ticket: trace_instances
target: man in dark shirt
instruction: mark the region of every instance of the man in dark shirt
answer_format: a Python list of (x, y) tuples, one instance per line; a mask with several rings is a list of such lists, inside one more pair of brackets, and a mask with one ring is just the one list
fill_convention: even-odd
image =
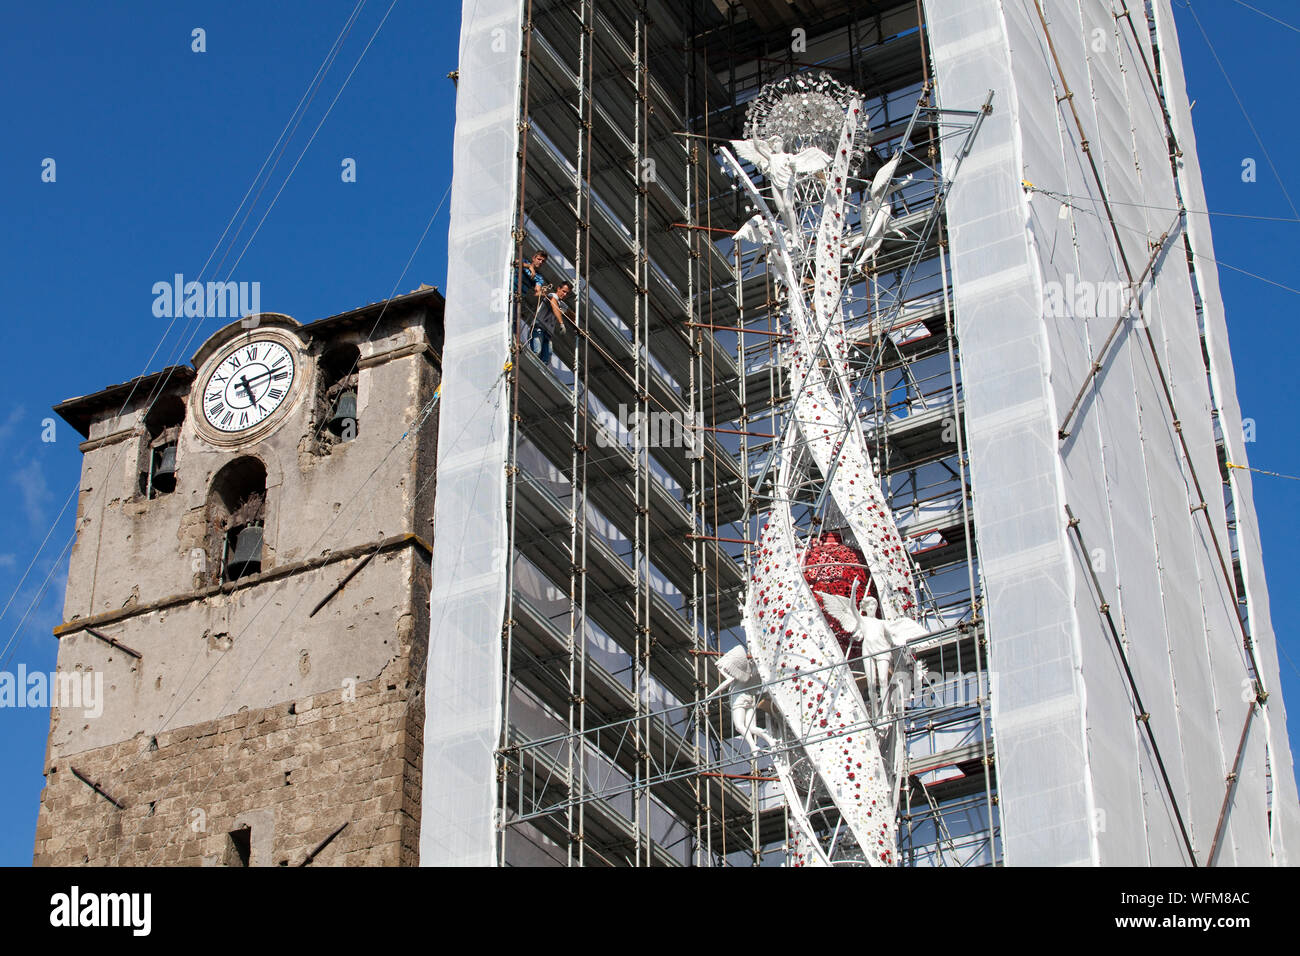
[(534, 320), (530, 342), (530, 347), (541, 359), (543, 363), (549, 365), (552, 352), (551, 343), (557, 323), (560, 330), (565, 329), (564, 318), (565, 314), (564, 301), (572, 290), (572, 283), (566, 279), (548, 295), (544, 295), (538, 306)]

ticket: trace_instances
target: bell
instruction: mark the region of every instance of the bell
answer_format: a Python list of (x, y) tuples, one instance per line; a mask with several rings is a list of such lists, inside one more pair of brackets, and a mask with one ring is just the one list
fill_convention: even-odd
[(263, 528), (259, 525), (249, 525), (240, 529), (237, 533), (233, 550), (229, 554), (227, 564), (227, 577), (229, 581), (260, 572), (263, 540)]
[(141, 475), (141, 492), (147, 492), (148, 498), (153, 498), (160, 494), (168, 494), (174, 491), (176, 486), (176, 446), (174, 442), (154, 449), (151, 453), (151, 469), (148, 475)]
[(167, 444), (155, 450), (156, 463), (154, 469), (154, 475), (155, 483), (160, 478), (171, 479), (175, 477), (176, 463), (176, 444)]
[(350, 438), (355, 435), (357, 414), (357, 392), (353, 389), (346, 389), (340, 393), (336, 401), (334, 409), (328, 422), (329, 429), (337, 436)]

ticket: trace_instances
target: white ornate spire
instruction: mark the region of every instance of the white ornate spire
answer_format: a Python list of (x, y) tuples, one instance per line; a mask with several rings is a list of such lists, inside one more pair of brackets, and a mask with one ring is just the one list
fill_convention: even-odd
[[(792, 344), (780, 355), (792, 392), (787, 424), (778, 440), (774, 502), (753, 563), (744, 616), (748, 647), (765, 689), (781, 717), (773, 759), (790, 805), (794, 834), (791, 856), (794, 865), (893, 865), (896, 861), (896, 815), (903, 748), (901, 693), (890, 683), (906, 638), (924, 630), (914, 620), (917, 608), (913, 566), (880, 488), (856, 411), (844, 318), (844, 298), (886, 237), (890, 218), (888, 199), (898, 162), (887, 163), (869, 185), (853, 179), (865, 156), (865, 118), (859, 94), (824, 75), (792, 77), (764, 88), (750, 106), (743, 139), (720, 151), (724, 164), (748, 195), (756, 214), (736, 235), (737, 241), (761, 242), (769, 247), (768, 267), (785, 293)], [(863, 558), (872, 590), (862, 601), (822, 593), (822, 601), (866, 650), (861, 676), (855, 672), (805, 576), (804, 562), (813, 529), (797, 527), (792, 501), (811, 486), (830, 500)], [(749, 161), (763, 180), (761, 190), (736, 157)]]

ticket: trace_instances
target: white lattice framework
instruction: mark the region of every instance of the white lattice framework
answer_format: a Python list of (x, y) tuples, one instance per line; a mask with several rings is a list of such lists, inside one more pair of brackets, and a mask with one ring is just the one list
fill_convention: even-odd
[[(745, 643), (714, 659), (722, 683), (703, 699), (567, 732), (511, 741), (507, 768), (522, 781), (509, 825), (519, 825), (699, 776), (730, 777), (742, 762), (749, 764), (741, 779), (763, 781), (773, 766), (793, 824), (786, 855), (792, 865), (890, 865), (900, 861), (896, 829), (901, 781), (907, 778), (905, 739), (903, 663), (915, 667), (907, 640), (929, 637), (916, 620), (946, 628), (945, 612), (913, 568), (876, 476), (867, 440), (877, 441), (882, 415), (870, 383), (896, 328), (906, 328), (912, 281), (931, 246), (947, 190), (983, 114), (933, 108), (924, 89), (898, 145), (868, 183), (859, 177), (869, 135), (861, 100), (850, 90), (805, 76), (770, 85), (754, 101), (746, 139), (732, 144), (763, 175), (751, 177), (731, 150), (720, 150), (722, 165), (751, 202), (755, 215), (735, 236), (766, 247), (767, 268), (777, 280), (783, 324), (792, 342), (779, 358), (791, 395), (780, 407), (782, 434), (753, 483), (762, 501), (775, 486), (776, 503), (758, 549), (751, 554)], [(846, 657), (803, 576), (804, 558), (819, 527), (839, 530), (859, 551), (882, 612), (865, 614), (855, 600), (819, 591), (824, 606), (857, 640)], [(635, 749), (647, 760), (646, 771), (634, 780), (610, 774), (590, 776), (574, 789), (558, 756), (570, 748), (592, 753), (607, 751), (616, 765)], [(719, 749), (706, 753), (684, 741), (644, 751), (636, 728), (650, 722), (667, 730), (702, 713)], [(965, 140), (945, 175), (909, 147), (927, 125), (926, 143), (954, 135)], [(889, 195), (914, 181), (896, 175), (903, 160), (924, 175), (908, 200)], [(709, 718), (707, 702), (729, 692), (729, 720)], [(830, 92), (803, 109), (802, 94), (820, 85)], [(782, 716), (763, 727), (758, 714), (770, 704)], [(883, 284), (867, 276), (886, 266), (897, 280)], [(892, 218), (899, 204), (908, 218)]]
[[(732, 144), (767, 177), (765, 197), (730, 149), (719, 150), (724, 164), (751, 200), (756, 214), (737, 236), (767, 245), (768, 263), (786, 305), (792, 342), (781, 358), (792, 389), (791, 410), (778, 447), (772, 509), (760, 539), (743, 613), (748, 647), (782, 723), (773, 758), (792, 816), (791, 865), (893, 865), (897, 860), (896, 817), (904, 743), (901, 730), (902, 694), (889, 677), (904, 655), (904, 639), (920, 631), (914, 568), (880, 487), (856, 410), (844, 311), (855, 273), (878, 251), (890, 223), (889, 195), (899, 156), (882, 166), (855, 205), (851, 178), (862, 160), (866, 118), (858, 95), (825, 78), (793, 78), (767, 88), (751, 110), (746, 139)], [(798, 492), (817, 488), (862, 554), (884, 621), (857, 621), (857, 635), (874, 626), (891, 637), (859, 673), (847, 658), (803, 573), (810, 535), (796, 525), (793, 503)], [(836, 121), (839, 136), (828, 135), (827, 123)], [(834, 142), (832, 156), (819, 147)]]

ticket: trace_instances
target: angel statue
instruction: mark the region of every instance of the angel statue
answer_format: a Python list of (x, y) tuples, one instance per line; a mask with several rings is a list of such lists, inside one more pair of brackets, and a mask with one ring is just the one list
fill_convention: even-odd
[(793, 154), (784, 151), (784, 140), (779, 134), (767, 140), (758, 137), (748, 140), (732, 140), (737, 156), (754, 164), (757, 169), (765, 175), (773, 187), (774, 198), (791, 231), (797, 234), (793, 185), (796, 176), (822, 172), (831, 164), (831, 157), (818, 147), (809, 146)]
[(770, 749), (776, 746), (772, 738), (765, 732), (757, 727), (757, 715), (758, 695), (761, 683), (743, 645), (738, 645), (719, 658), (716, 663), (717, 670), (724, 678), (705, 699), (718, 695), (734, 684), (731, 708), (732, 723), (737, 735), (744, 737), (754, 754), (760, 751), (756, 738), (762, 737)]
[(810, 146), (796, 153), (785, 152), (783, 138), (777, 134), (770, 141), (756, 137), (751, 140), (734, 140), (732, 143), (738, 156), (754, 164), (777, 189), (784, 190), (790, 186), (796, 174), (807, 174), (819, 172), (827, 168), (832, 158), (818, 147)]
[[(896, 183), (893, 179), (903, 153), (899, 151), (877, 171), (864, 198), (861, 221), (866, 225), (857, 235), (845, 243), (846, 252), (854, 257), (853, 269), (866, 272), (870, 262), (883, 243), (892, 218), (892, 209), (887, 197), (912, 181), (911, 175)], [(895, 229), (893, 234), (902, 235), (901, 231)]]
[(897, 649), (905, 647), (909, 639), (928, 633), (925, 628), (913, 620), (900, 616), (885, 621), (877, 617), (878, 601), (868, 594), (858, 604), (857, 595), (860, 582), (854, 581), (849, 597), (819, 591), (825, 610), (844, 628), (852, 640), (860, 641), (866, 680), (867, 699), (875, 702), (878, 710), (883, 708), (883, 695), (889, 687)]

